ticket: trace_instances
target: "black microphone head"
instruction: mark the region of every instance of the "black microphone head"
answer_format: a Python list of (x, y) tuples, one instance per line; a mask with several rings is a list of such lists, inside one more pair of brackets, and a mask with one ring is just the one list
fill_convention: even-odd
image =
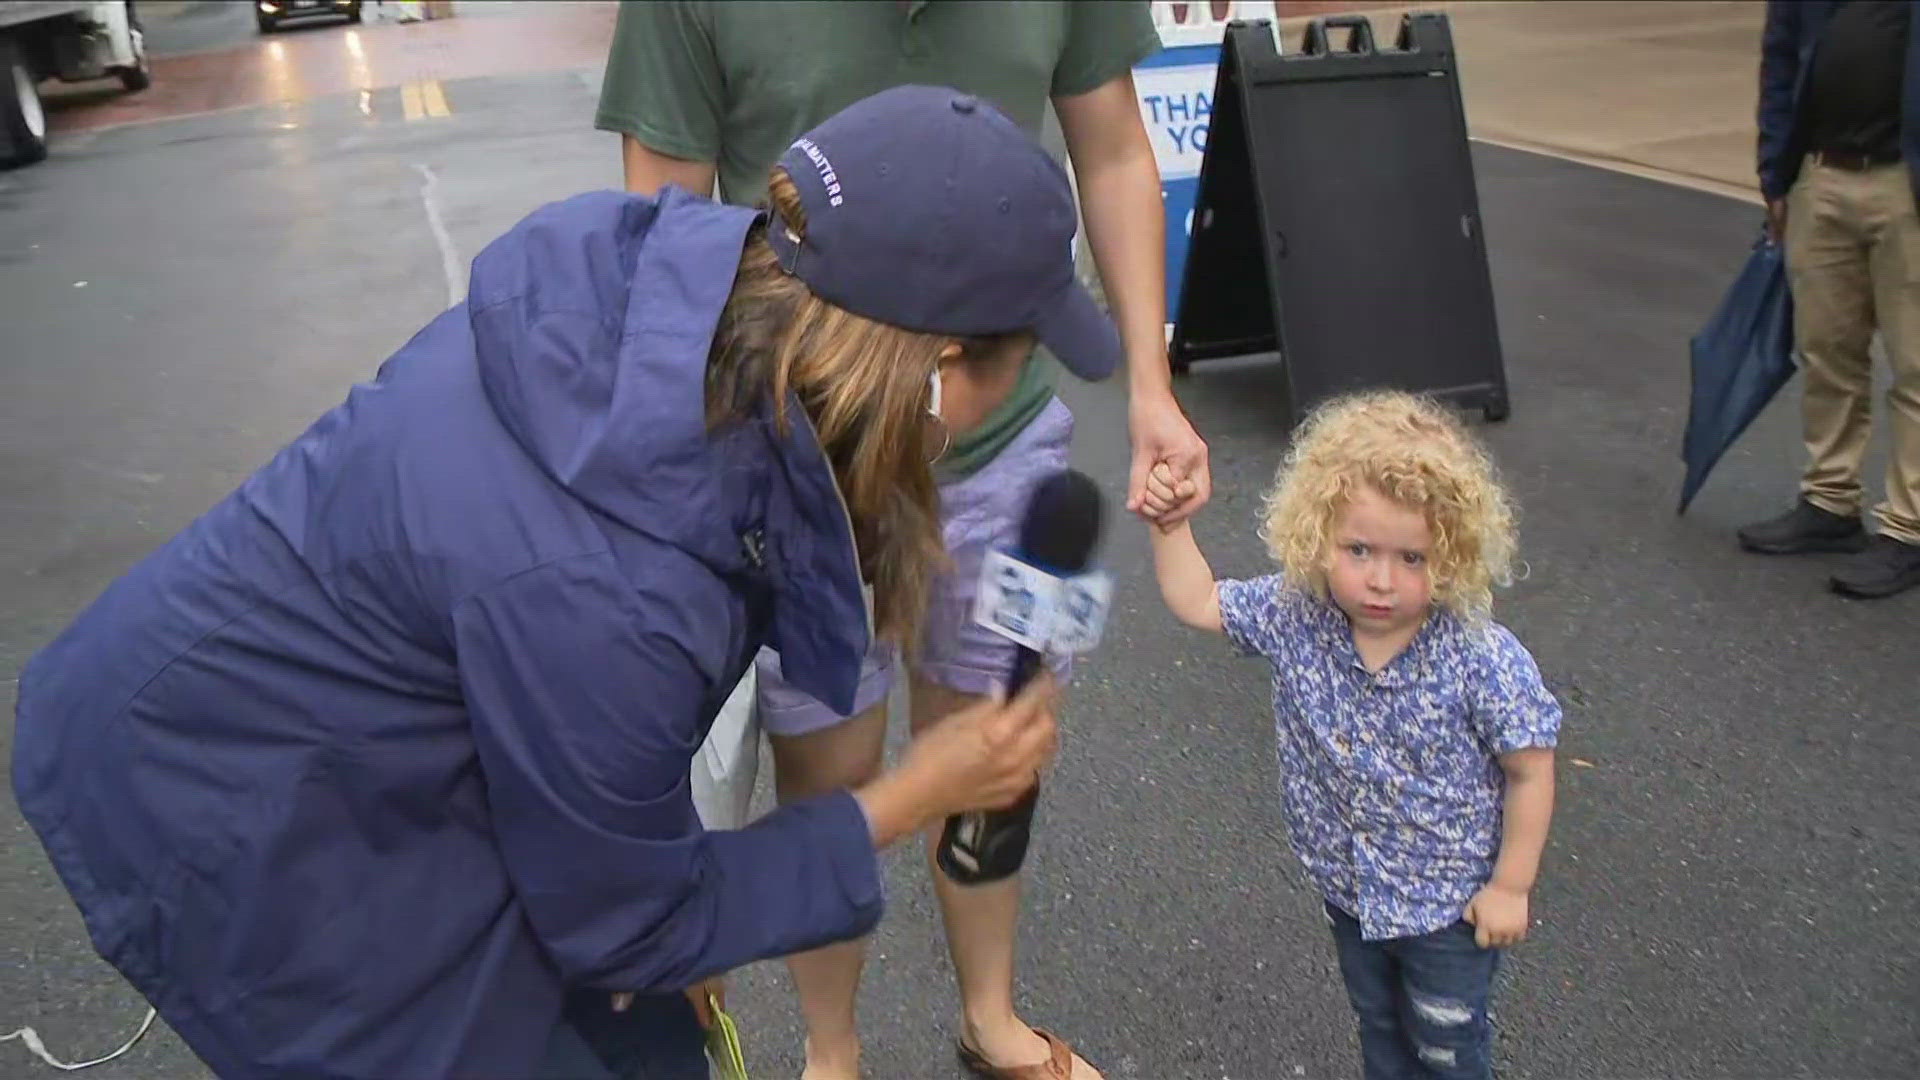
[(1072, 469), (1063, 469), (1042, 479), (1030, 493), (1019, 536), (1019, 553), (1024, 561), (1063, 575), (1079, 574), (1089, 567), (1103, 529), (1103, 499), (1099, 488), (1087, 475)]

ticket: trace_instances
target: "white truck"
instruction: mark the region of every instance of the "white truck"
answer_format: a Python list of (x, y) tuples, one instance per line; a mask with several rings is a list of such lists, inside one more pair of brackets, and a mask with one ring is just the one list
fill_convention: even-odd
[(49, 78), (72, 83), (115, 76), (127, 92), (136, 92), (149, 86), (151, 74), (143, 33), (135, 17), (133, 0), (94, 2), (87, 0), (8, 0), (0, 5), (0, 168), (23, 166), (43, 160), (47, 153), (47, 121), (38, 87)]

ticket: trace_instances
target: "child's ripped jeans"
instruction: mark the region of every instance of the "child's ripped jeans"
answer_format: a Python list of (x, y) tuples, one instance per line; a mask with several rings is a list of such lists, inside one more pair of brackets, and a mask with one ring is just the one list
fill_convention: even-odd
[(1490, 1080), (1492, 1031), (1488, 1016), (1489, 996), (1501, 953), (1475, 944), (1475, 927), (1463, 921), (1426, 935), (1363, 942), (1357, 919), (1329, 903), (1327, 911), (1347, 991), (1358, 1020), (1364, 1080)]

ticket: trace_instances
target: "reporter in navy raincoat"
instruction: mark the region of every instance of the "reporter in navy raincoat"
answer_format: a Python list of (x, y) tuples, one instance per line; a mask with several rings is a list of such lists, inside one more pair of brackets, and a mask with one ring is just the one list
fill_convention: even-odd
[(897, 769), (865, 788), (782, 807), (739, 832), (703, 832), (689, 796), (688, 764), (718, 708), (762, 644), (777, 646), (790, 679), (848, 709), (871, 630), (910, 640), (941, 545), (929, 464), (949, 429), (977, 423), (1007, 394), (1035, 337), (1083, 377), (1104, 377), (1120, 355), (1117, 334), (1072, 276), (1073, 197), (1060, 167), (988, 105), (944, 89), (903, 86), (852, 106), (794, 145), (773, 184), (773, 218), (668, 190), (657, 198), (588, 194), (539, 209), (475, 258), (467, 301), (437, 319), (228, 498), (112, 585), (23, 671), (12, 770), (18, 801), (84, 916), (94, 944), (221, 1076), (410, 1079), (549, 1075), (556, 1036), (583, 1036), (617, 1073), (599, 1041), (611, 991), (646, 991), (679, 1010), (648, 1038), (699, 1051), (699, 1030), (680, 991), (725, 970), (867, 933), (882, 912), (875, 849), (953, 812), (1013, 801), (1050, 757), (1054, 738), (1048, 689), (958, 714), (923, 735)]

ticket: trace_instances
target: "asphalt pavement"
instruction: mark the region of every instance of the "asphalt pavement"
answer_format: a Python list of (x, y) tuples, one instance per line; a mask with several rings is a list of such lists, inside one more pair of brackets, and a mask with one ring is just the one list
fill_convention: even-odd
[[(1505, 1078), (1902, 1078), (1920, 1075), (1920, 934), (1913, 925), (1920, 884), (1920, 683), (1913, 664), (1920, 596), (1847, 603), (1824, 592), (1825, 558), (1765, 560), (1736, 552), (1733, 527), (1786, 505), (1799, 462), (1792, 388), (1749, 432), (1683, 519), (1673, 514), (1687, 391), (1686, 344), (1739, 266), (1758, 220), (1740, 201), (1484, 145), (1475, 154), (1512, 389), (1512, 418), (1482, 429), (1520, 497), (1527, 573), (1497, 611), (1530, 647), (1568, 710), (1560, 759), (1561, 800), (1538, 894), (1534, 937), (1511, 956), (1496, 1006)], [(19, 665), (105, 584), (212, 503), (378, 365), (461, 290), (466, 258), (541, 202), (618, 182), (616, 141), (588, 128), (598, 77), (567, 72), (445, 81), (446, 110), (422, 110), (398, 88), (83, 133), (57, 143), (47, 164), (0, 176), (0, 669), (10, 697)], [(1022, 1009), (1120, 1079), (1357, 1076), (1353, 1027), (1324, 926), (1280, 836), (1265, 670), (1180, 627), (1158, 606), (1142, 528), (1117, 518), (1106, 558), (1118, 581), (1117, 612), (1066, 706), (1067, 744), (1039, 814), (1020, 949)], [(92, 952), (78, 918), (14, 807), (0, 797), (0, 1034), (30, 1023), (69, 1061), (113, 1049), (134, 1029), (145, 1006)], [(906, 844), (888, 856), (891, 908), (874, 942), (861, 1004), (871, 1077), (958, 1077), (950, 1040), (957, 1005), (920, 853)], [(1222, 574), (1255, 574), (1266, 566), (1252, 527), (1259, 497), (1284, 447), (1271, 365), (1200, 364), (1178, 390), (1214, 453), (1216, 495), (1200, 537)], [(730, 989), (756, 1077), (797, 1073), (800, 1023), (782, 966), (764, 963), (735, 976)], [(1078, 460), (1118, 500), (1127, 467), (1123, 387), (1069, 385)], [(123, 1059), (84, 1074), (102, 1080), (181, 1080), (208, 1075), (171, 1033), (159, 1028)], [(0, 1079), (54, 1075), (9, 1042), (0, 1046)]]

